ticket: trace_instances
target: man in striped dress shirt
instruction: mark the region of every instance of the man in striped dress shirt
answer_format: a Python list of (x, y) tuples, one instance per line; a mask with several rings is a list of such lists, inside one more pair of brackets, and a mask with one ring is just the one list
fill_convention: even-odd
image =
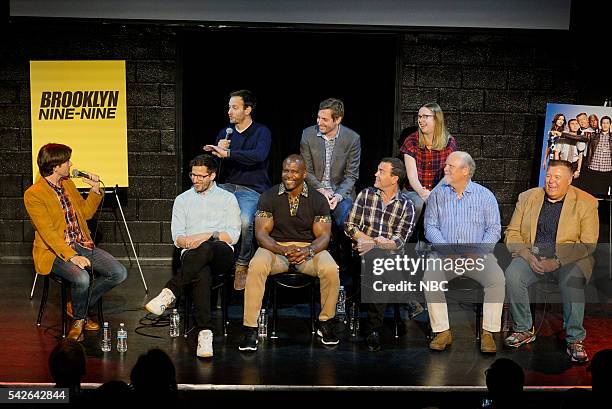
[[(496, 353), (496, 346), (492, 333), (499, 332), (501, 327), (501, 317), (505, 293), (505, 282), (503, 272), (492, 253), (495, 244), (500, 239), (501, 231), (499, 208), (493, 193), (486, 188), (472, 181), (476, 164), (467, 152), (456, 151), (447, 158), (445, 169), (445, 179), (431, 192), (425, 212), (425, 235), (434, 250), (433, 256), (427, 266), (423, 279), (425, 283), (437, 282), (441, 283), (449, 281), (461, 275), (474, 279), (484, 287), (483, 324), (481, 339), (481, 352)], [(444, 291), (433, 291), (430, 286), (430, 291), (425, 291), (431, 325), (435, 336), (429, 345), (430, 349), (442, 351), (452, 342), (448, 316), (448, 311)], [(430, 262), (437, 260), (445, 261), (441, 263)]]
[[(374, 187), (367, 188), (361, 191), (355, 200), (345, 224), (345, 232), (355, 243), (356, 248), (362, 256), (374, 248), (389, 250), (403, 250), (405, 244), (411, 235), (414, 225), (414, 206), (406, 194), (401, 191), (400, 187), (406, 177), (405, 167), (401, 160), (394, 158), (383, 158), (378, 167)], [(370, 352), (380, 350), (380, 332), (382, 328), (384, 314), (386, 307), (386, 303), (368, 304), (368, 324), (369, 334), (366, 339), (367, 345)]]

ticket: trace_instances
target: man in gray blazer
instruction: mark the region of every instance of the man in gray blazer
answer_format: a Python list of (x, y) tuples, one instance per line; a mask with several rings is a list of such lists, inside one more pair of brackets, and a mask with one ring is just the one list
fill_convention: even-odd
[(355, 194), (354, 186), (359, 176), (360, 156), (361, 152), (360, 137), (357, 133), (347, 127), (340, 125), (344, 115), (344, 104), (340, 99), (330, 98), (320, 103), (317, 119), (317, 124), (303, 130), (300, 146), (300, 152), (305, 161), (307, 172), (306, 180), (309, 185), (314, 187), (327, 198), (331, 211), (333, 222), (339, 229), (344, 229), (344, 224), (352, 205)]

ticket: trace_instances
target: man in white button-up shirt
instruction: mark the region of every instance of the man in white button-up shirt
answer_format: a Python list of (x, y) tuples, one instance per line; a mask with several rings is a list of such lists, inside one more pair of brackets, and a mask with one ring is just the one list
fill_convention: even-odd
[(177, 296), (182, 294), (183, 287), (188, 284), (192, 285), (195, 311), (195, 325), (199, 332), (197, 352), (198, 357), (212, 357), (212, 326), (210, 302), (211, 285), (216, 274), (229, 272), (233, 263), (233, 245), (238, 241), (241, 225), (239, 205), (234, 195), (218, 187), (215, 182), (217, 167), (215, 160), (210, 155), (199, 155), (190, 162), (190, 177), (194, 186), (174, 199), (171, 230), (175, 246), (181, 249), (181, 267), (178, 273), (168, 281), (160, 294), (149, 302), (145, 307), (149, 312), (160, 316), (168, 306), (174, 302)]

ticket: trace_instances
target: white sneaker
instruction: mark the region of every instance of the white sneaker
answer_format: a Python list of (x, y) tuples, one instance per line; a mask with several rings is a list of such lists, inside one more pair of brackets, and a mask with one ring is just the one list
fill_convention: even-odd
[(167, 288), (164, 288), (157, 297), (154, 298), (145, 305), (145, 309), (150, 312), (156, 315), (162, 315), (165, 310), (174, 302), (176, 298), (172, 291)]
[(212, 346), (213, 338), (213, 334), (211, 330), (201, 330), (198, 335), (197, 356), (200, 357), (207, 358), (213, 356), (213, 344)]

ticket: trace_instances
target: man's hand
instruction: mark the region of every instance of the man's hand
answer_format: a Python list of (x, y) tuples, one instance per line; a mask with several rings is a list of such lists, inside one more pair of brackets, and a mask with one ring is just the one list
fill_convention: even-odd
[(536, 263), (532, 267), (536, 273), (542, 274), (554, 271), (560, 267), (560, 265), (557, 259), (551, 258), (546, 258), (539, 260), (536, 259)]
[(82, 179), (84, 182), (92, 187), (95, 193), (99, 194), (100, 192), (100, 179), (98, 175), (89, 173), (88, 175), (89, 177), (87, 178), (83, 177)]
[(426, 201), (428, 198), (431, 192), (431, 191), (425, 188), (423, 188), (417, 192), (423, 201)]
[(232, 140), (226, 139), (220, 139), (218, 142), (217, 146), (224, 149), (229, 149), (231, 141)]
[(298, 265), (304, 262), (308, 258), (309, 254), (308, 248), (306, 247), (297, 247), (297, 249), (296, 249), (289, 254), (287, 258), (290, 264)]
[(362, 256), (375, 247), (376, 247), (376, 243), (373, 239), (367, 238), (361, 238), (357, 240), (357, 250), (359, 251), (359, 255)]
[(194, 249), (200, 246), (204, 242), (209, 238), (198, 235), (192, 236), (185, 236), (177, 238), (177, 243), (181, 248), (188, 249)]
[(68, 260), (79, 267), (79, 268), (84, 269), (88, 267), (91, 267), (91, 263), (90, 260), (83, 256), (77, 255), (74, 256)]
[(382, 236), (379, 236), (374, 238), (374, 241), (377, 247), (385, 248), (392, 244), (394, 245), (395, 248), (395, 242)]
[(339, 203), (343, 200), (343, 197), (339, 194), (335, 193), (328, 201), (329, 205), (331, 210), (334, 210)]
[(320, 188), (316, 190), (323, 195), (328, 201), (329, 202), (332, 198), (334, 194), (332, 190), (331, 189), (321, 188)]
[(539, 265), (539, 262), (537, 258), (529, 249), (525, 248), (522, 248), (518, 253), (519, 256), (526, 260), (530, 267), (533, 271), (539, 274), (543, 274), (544, 273)]
[(220, 158), (227, 158), (229, 155), (229, 149), (223, 148), (219, 146), (213, 145), (205, 145), (203, 148), (204, 151), (210, 152), (215, 156), (219, 157)]

